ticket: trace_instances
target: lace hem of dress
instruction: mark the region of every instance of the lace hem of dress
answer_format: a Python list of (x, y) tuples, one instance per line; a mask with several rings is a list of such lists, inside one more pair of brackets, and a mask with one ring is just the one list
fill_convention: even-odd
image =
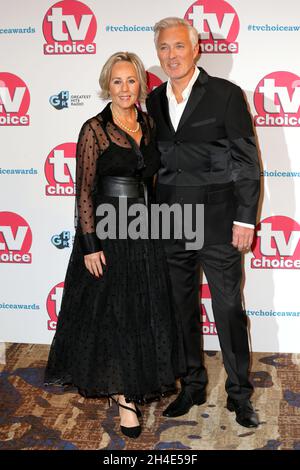
[(65, 392), (69, 389), (77, 389), (78, 393), (82, 396), (89, 399), (105, 398), (121, 394), (124, 394), (127, 403), (132, 402), (140, 405), (144, 405), (150, 403), (154, 401), (158, 401), (163, 398), (167, 397), (173, 394), (177, 393), (178, 390), (175, 383), (167, 385), (162, 385), (159, 390), (149, 392), (142, 394), (127, 394), (123, 392), (119, 391), (105, 392), (98, 389), (85, 390), (79, 387), (73, 383), (69, 380), (63, 379), (58, 379), (44, 382), (44, 386), (57, 386), (63, 387)]

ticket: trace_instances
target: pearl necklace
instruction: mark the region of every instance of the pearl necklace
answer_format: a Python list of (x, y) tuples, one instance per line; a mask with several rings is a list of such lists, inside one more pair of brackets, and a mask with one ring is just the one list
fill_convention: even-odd
[[(114, 112), (112, 108), (112, 104), (111, 103), (110, 107), (112, 114), (114, 118), (120, 126), (121, 127), (128, 132), (133, 133), (135, 133), (139, 131), (140, 127), (140, 123), (138, 122), (137, 122), (137, 126), (135, 129), (131, 129), (126, 126), (122, 123), (118, 117), (118, 115)], [(138, 109), (134, 108), (135, 110), (135, 115), (137, 121), (138, 113), (137, 110)]]

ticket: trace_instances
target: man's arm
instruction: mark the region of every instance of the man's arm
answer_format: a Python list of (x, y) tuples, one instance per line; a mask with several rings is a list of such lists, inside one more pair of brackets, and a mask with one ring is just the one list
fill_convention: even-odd
[(237, 201), (237, 208), (233, 231), (233, 245), (240, 249), (250, 248), (253, 238), (255, 224), (260, 190), (260, 171), (257, 148), (250, 115), (242, 92), (239, 87), (233, 87), (232, 91), (227, 104), (225, 119), (225, 125), (231, 146), (232, 170), (232, 178), (235, 184), (235, 194)]
[(235, 86), (232, 90), (227, 106), (225, 120), (225, 126), (231, 147), (232, 169), (232, 179), (235, 185), (235, 194), (238, 204), (235, 220), (241, 222), (255, 225), (260, 189), (260, 171), (257, 148), (250, 115), (242, 92), (240, 88)]

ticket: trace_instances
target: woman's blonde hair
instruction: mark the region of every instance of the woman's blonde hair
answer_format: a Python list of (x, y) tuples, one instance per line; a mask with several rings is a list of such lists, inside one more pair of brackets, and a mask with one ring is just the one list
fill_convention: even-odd
[(138, 80), (140, 84), (139, 96), (138, 99), (143, 102), (146, 98), (148, 93), (147, 80), (146, 72), (143, 64), (140, 58), (135, 54), (131, 52), (118, 52), (109, 57), (109, 58), (104, 65), (101, 71), (99, 82), (101, 89), (100, 97), (103, 99), (109, 99), (110, 95), (109, 91), (109, 87), (111, 76), (112, 68), (117, 62), (124, 61), (131, 63), (135, 67), (137, 74)]

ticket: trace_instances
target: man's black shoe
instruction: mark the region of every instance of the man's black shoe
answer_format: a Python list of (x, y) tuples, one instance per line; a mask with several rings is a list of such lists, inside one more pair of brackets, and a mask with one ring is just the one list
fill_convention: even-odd
[(197, 394), (193, 391), (193, 397), (188, 390), (182, 389), (178, 396), (163, 412), (163, 416), (168, 417), (176, 417), (184, 415), (188, 412), (193, 405), (200, 405), (206, 403), (206, 395), (205, 391), (201, 391)]
[(256, 427), (259, 425), (259, 421), (257, 413), (255, 412), (251, 403), (249, 399), (241, 400), (236, 400), (228, 397), (227, 402), (227, 410), (236, 412), (236, 421), (242, 426), (250, 428), (252, 427)]

